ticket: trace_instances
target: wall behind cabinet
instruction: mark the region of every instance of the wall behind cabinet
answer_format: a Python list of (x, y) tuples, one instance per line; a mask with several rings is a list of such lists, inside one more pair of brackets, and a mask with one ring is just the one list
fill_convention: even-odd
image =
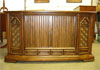
[(4, 0), (0, 0), (0, 9), (3, 5), (3, 3), (2, 5), (3, 1)]
[[(33, 9), (31, 10), (35, 9), (39, 9), (43, 10), (41, 9), (46, 10), (72, 10), (76, 7), (80, 5), (89, 5), (90, 7), (91, 3), (91, 0), (82, 0), (82, 3), (66, 3), (66, 0), (50, 0), (50, 3), (34, 3), (34, 1), (32, 0), (27, 0), (27, 9), (29, 10)], [(92, 5), (96, 5), (97, 0), (94, 0), (94, 4)]]
[[(26, 9), (29, 10), (35, 10), (39, 9), (44, 10), (72, 10), (76, 7), (80, 5), (89, 5), (90, 7), (91, 3), (91, 0), (82, 0), (82, 3), (66, 3), (66, 0), (50, 0), (50, 3), (34, 3), (34, 0), (26, 0), (27, 4), (26, 7), (27, 5)], [(24, 0), (5, 0), (6, 4), (6, 7), (10, 10), (24, 10)], [(93, 5), (96, 6), (97, 5), (97, 1), (99, 0), (94, 0)], [(2, 1), (4, 0), (0, 0), (0, 8), (2, 5)]]
[[(9, 11), (10, 10), (24, 10), (24, 0), (5, 0), (5, 4)], [(0, 0), (0, 8), (3, 6), (1, 2), (3, 2), (3, 0)]]

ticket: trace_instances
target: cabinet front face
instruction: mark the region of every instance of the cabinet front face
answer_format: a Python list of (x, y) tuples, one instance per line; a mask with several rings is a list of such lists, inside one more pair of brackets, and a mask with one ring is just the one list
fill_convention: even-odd
[[(86, 14), (82, 14), (78, 16), (79, 15), (63, 15), (65, 16), (57, 15), (23, 15), (23, 17), (20, 15), (22, 14), (10, 14), (9, 17), (10, 18), (9, 23), (9, 33), (8, 35), (10, 53), (13, 54), (22, 54), (22, 53), (26, 55), (60, 55), (75, 54), (89, 54), (91, 51), (91, 45), (89, 44), (92, 42), (88, 40), (91, 40), (90, 27), (91, 29), (91, 15)], [(23, 19), (23, 23), (22, 21), (22, 17)]]
[(8, 55), (7, 55), (5, 60), (8, 61), (58, 61), (75, 60), (79, 60), (90, 61), (94, 60), (94, 57), (92, 55), (91, 51), (92, 43), (93, 31), (95, 18), (95, 14), (80, 12), (81, 13), (73, 12), (55, 12), (57, 13), (51, 12), (14, 12), (10, 12), (6, 14), (7, 18), (7, 29), (8, 51)]
[[(42, 54), (42, 51), (46, 53), (46, 55), (53, 55), (53, 54), (56, 55), (68, 54), (68, 52), (72, 54), (75, 54), (75, 50), (77, 45), (76, 43), (77, 43), (76, 39), (77, 35), (77, 17), (75, 16), (50, 16), (34, 15), (25, 15), (24, 18), (24, 39), (26, 55), (36, 55)], [(35, 54), (34, 53), (35, 51)], [(39, 51), (39, 54), (38, 53)], [(51, 53), (52, 51), (52, 54)]]

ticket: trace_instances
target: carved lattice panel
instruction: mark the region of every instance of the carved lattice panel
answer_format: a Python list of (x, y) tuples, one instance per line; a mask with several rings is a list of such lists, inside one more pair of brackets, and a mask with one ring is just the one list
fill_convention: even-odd
[(80, 25), (80, 54), (84, 54), (88, 53), (88, 38), (89, 28), (89, 24), (90, 22), (89, 17), (85, 17), (81, 20)]
[(80, 36), (81, 37), (80, 42), (81, 42), (80, 45), (82, 47), (87, 47), (88, 46), (87, 41), (88, 43), (88, 27), (81, 27), (81, 31)]
[[(11, 17), (10, 24), (11, 35), (10, 33), (11, 37), (11, 51), (13, 54), (17, 54), (20, 53), (21, 43), (21, 38), (19, 37), (21, 37), (20, 33), (21, 35), (20, 29), (21, 31), (20, 26), (20, 19), (19, 21), (18, 17)], [(13, 50), (14, 50), (14, 51), (13, 52)]]

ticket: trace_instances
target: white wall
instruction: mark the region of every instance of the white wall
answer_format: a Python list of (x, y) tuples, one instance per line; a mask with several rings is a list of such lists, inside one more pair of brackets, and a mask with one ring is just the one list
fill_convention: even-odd
[[(66, 0), (50, 0), (50, 3), (34, 3), (34, 0), (26, 0), (26, 9), (29, 10), (40, 10), (38, 9), (45, 10), (72, 10), (76, 7), (80, 5), (89, 5), (90, 7), (91, 3), (91, 0), (82, 0), (82, 3), (66, 3)], [(24, 10), (24, 0), (5, 0), (6, 4), (6, 7), (10, 10)], [(94, 7), (95, 6), (97, 5), (97, 1), (99, 0), (94, 0), (93, 3)], [(2, 1), (4, 0), (0, 0), (0, 8), (2, 5)]]
[(5, 0), (6, 8), (7, 6), (8, 10), (24, 10), (24, 0)]
[(93, 0), (93, 5), (96, 6), (97, 6), (98, 0)]
[[(66, 0), (50, 0), (50, 3), (34, 3), (34, 0), (27, 0), (27, 9), (30, 10), (38, 9), (49, 10), (72, 10), (76, 7), (80, 5), (87, 5), (91, 6), (91, 0), (82, 0), (82, 3), (66, 3)], [(97, 0), (94, 0), (93, 2), (94, 4), (92, 5), (96, 6), (97, 2)]]
[(0, 0), (0, 9), (3, 5), (3, 2), (4, 1)]

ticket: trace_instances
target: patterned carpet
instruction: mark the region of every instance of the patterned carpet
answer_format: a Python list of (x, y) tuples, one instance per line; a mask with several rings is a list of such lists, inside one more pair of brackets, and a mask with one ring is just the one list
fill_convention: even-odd
[(91, 62), (87, 62), (77, 61), (72, 61), (68, 62), (70, 61), (64, 62), (24, 62), (10, 63), (4, 62), (4, 57), (5, 57), (7, 53), (7, 49), (5, 48), (0, 48), (0, 70), (100, 70), (100, 42), (99, 44), (96, 40), (93, 44), (93, 54), (95, 57), (95, 61)]

